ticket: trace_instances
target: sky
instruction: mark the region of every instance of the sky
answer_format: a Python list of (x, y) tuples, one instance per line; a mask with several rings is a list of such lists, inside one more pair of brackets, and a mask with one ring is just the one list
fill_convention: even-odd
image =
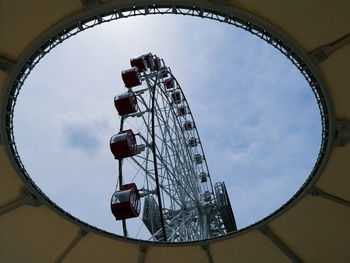
[[(114, 96), (125, 91), (120, 72), (130, 67), (129, 58), (150, 52), (163, 58), (179, 82), (188, 101), (198, 129), (213, 183), (225, 181), (238, 228), (244, 228), (266, 217), (288, 201), (306, 180), (316, 161), (321, 141), (321, 120), (317, 104), (310, 87), (295, 67), (276, 49), (249, 33), (230, 25), (199, 18), (159, 15), (124, 19), (97, 26), (65, 41), (43, 58), (28, 77), (19, 95), (15, 113), (14, 133), (20, 156), (29, 174), (37, 185), (51, 200), (74, 216), (89, 224), (113, 233), (122, 234), (120, 223), (115, 221), (110, 211), (110, 198), (116, 187), (118, 166), (109, 149), (109, 138), (119, 130), (120, 120), (113, 104)], [(138, 218), (133, 220), (131, 233), (137, 238), (142, 238), (138, 226), (142, 222)]]

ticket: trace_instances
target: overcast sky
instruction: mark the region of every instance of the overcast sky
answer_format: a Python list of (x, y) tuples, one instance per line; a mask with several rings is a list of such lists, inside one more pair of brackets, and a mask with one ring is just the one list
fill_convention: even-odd
[[(119, 130), (119, 119), (113, 104), (114, 96), (125, 91), (119, 72), (130, 67), (129, 58), (151, 52), (163, 58), (179, 81), (190, 105), (201, 139), (213, 182), (225, 181), (238, 227), (243, 228), (269, 215), (290, 199), (307, 178), (317, 158), (321, 137), (320, 115), (312, 92), (303, 77), (289, 61), (275, 49), (251, 34), (229, 25), (197, 18), (169, 16), (148, 16), (120, 20), (95, 27), (64, 42), (43, 58), (28, 78), (20, 94), (15, 111), (15, 136), (21, 158), (31, 177), (50, 199), (74, 216), (90, 224), (114, 233), (121, 233), (120, 223), (115, 221), (110, 211), (110, 199), (117, 181), (117, 164), (109, 149), (109, 138)], [(134, 219), (135, 226), (141, 219)], [(139, 231), (135, 227), (134, 236)]]

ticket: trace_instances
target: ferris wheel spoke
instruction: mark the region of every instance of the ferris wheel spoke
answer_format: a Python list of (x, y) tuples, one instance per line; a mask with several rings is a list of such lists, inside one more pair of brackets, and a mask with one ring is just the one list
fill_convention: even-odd
[[(178, 155), (178, 159), (185, 158), (180, 156), (179, 152), (182, 152), (184, 157), (186, 154), (186, 150), (182, 148), (182, 149), (177, 148), (179, 147), (180, 144), (182, 147), (182, 144), (177, 143), (177, 144), (173, 141), (171, 136), (168, 137), (170, 137), (170, 141), (173, 147), (174, 145), (175, 147), (174, 152)], [(165, 123), (166, 123), (165, 118), (161, 112), (160, 115), (161, 118), (158, 119), (160, 119)], [(185, 162), (180, 162), (180, 165), (183, 166)], [(192, 185), (192, 182), (190, 181), (186, 182)], [(163, 143), (163, 145), (168, 145), (168, 143)], [(163, 132), (162, 137), (165, 137)], [(165, 126), (163, 127), (169, 127), (167, 126), (163, 125)], [(178, 132), (177, 135), (179, 138)], [(167, 132), (169, 133), (168, 129)], [(182, 167), (183, 169), (185, 168), (183, 167)]]
[[(173, 171), (177, 171), (177, 170), (172, 163), (168, 163), (162, 158), (160, 158), (160, 168), (164, 168), (168, 174), (172, 175), (169, 177), (174, 183), (179, 184), (179, 185), (188, 195), (194, 199), (193, 193), (188, 192), (184, 187), (186, 184), (181, 183), (181, 181), (177, 178), (180, 177), (181, 179), (181, 176), (176, 176)], [(155, 144), (155, 148), (157, 152), (158, 156), (163, 156), (157, 145), (158, 144)], [(150, 160), (149, 160), (149, 162), (154, 162)], [(163, 176), (160, 174), (161, 177), (165, 177)], [(140, 155), (139, 158), (142, 158)], [(175, 169), (170, 169), (170, 168), (174, 168)], [(141, 139), (142, 137), (144, 141), (144, 139), (142, 136)], [(151, 178), (154, 179), (155, 181), (155, 178)]]
[[(171, 173), (172, 177), (173, 178), (175, 179), (178, 184), (178, 182), (177, 177), (173, 174), (169, 168), (169, 167), (173, 167), (175, 166), (171, 163), (167, 163), (163, 158), (159, 160), (161, 160), (161, 165), (164, 166), (167, 171), (167, 172)], [(155, 144), (156, 148), (156, 150), (159, 156), (163, 156), (161, 151), (159, 149), (157, 145), (159, 144)], [(163, 142), (162, 145), (166, 145), (168, 144)], [(172, 170), (176, 171), (177, 169), (175, 168)], [(180, 156), (176, 156), (179, 158), (180, 158)], [(174, 145), (174, 142), (171, 143)], [(165, 136), (164, 133), (163, 136)], [(160, 138), (159, 135), (158, 137)], [(178, 151), (173, 151), (176, 152)], [(183, 185), (182, 183), (181, 185)]]
[[(148, 170), (147, 170), (133, 157), (130, 158), (135, 162), (135, 164), (138, 166), (146, 173), (149, 177), (150, 178), (155, 182), (155, 178), (154, 174), (153, 174)], [(161, 186), (161, 189), (166, 193), (167, 193), (168, 196), (172, 196), (171, 195), (164, 186)], [(181, 205), (181, 203), (178, 203), (178, 205)]]

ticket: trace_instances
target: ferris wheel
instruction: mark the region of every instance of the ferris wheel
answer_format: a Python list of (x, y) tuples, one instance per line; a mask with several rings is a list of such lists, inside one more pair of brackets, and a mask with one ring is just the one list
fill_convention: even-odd
[(206, 239), (226, 234), (236, 230), (236, 224), (224, 182), (216, 183), (213, 187), (204, 153), (196, 126), (187, 101), (178, 81), (172, 73), (170, 68), (166, 66), (163, 59), (149, 53), (130, 60), (131, 68), (123, 71), (121, 76), (128, 91), (115, 97), (114, 103), (120, 117), (120, 131), (111, 138), (110, 147), (114, 156), (118, 161), (118, 181), (117, 188), (111, 199), (111, 210), (116, 219), (122, 221), (124, 237), (128, 237), (128, 229), (127, 220), (136, 217), (141, 217), (142, 222), (149, 234), (148, 239), (153, 241), (186, 242)]

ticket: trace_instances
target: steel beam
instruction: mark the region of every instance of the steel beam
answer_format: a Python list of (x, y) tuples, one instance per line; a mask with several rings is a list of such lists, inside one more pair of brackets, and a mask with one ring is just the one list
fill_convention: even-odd
[(200, 247), (202, 248), (202, 249), (205, 253), (207, 258), (207, 262), (210, 263), (214, 263), (214, 262), (209, 249), (209, 245), (204, 245)]
[(266, 237), (270, 239), (275, 246), (289, 258), (292, 262), (297, 263), (302, 263), (301, 259), (289, 248), (265, 225), (261, 228), (260, 229), (260, 230)]
[(9, 73), (11, 70), (14, 64), (13, 62), (3, 57), (0, 57), (0, 71), (3, 71)]
[(24, 204), (22, 199), (18, 199), (0, 208), (0, 216), (5, 214), (15, 209), (16, 209)]
[(20, 194), (20, 198), (0, 208), (0, 216), (5, 214), (24, 205), (29, 205), (35, 207), (37, 207), (41, 205), (41, 204), (37, 198), (26, 190), (24, 189), (22, 189)]
[(335, 138), (335, 146), (345, 146), (349, 141), (350, 143), (350, 122), (346, 121), (336, 121)]
[(138, 263), (143, 263), (145, 262), (145, 258), (148, 247), (144, 246), (140, 246), (139, 253)]
[(61, 263), (65, 258), (72, 250), (77, 244), (88, 232), (84, 230), (80, 229), (77, 235), (68, 246), (57, 259), (55, 262), (56, 263)]
[(350, 201), (348, 201), (330, 194), (327, 193), (323, 191), (316, 187), (313, 187), (311, 191), (310, 192), (311, 195), (316, 196), (322, 197), (329, 200), (333, 201), (337, 203), (345, 206), (350, 207)]
[(350, 43), (350, 34), (347, 35), (337, 40), (330, 44), (324, 45), (315, 49), (309, 53), (312, 59), (318, 63), (319, 63), (327, 59), (333, 52), (342, 47)]

